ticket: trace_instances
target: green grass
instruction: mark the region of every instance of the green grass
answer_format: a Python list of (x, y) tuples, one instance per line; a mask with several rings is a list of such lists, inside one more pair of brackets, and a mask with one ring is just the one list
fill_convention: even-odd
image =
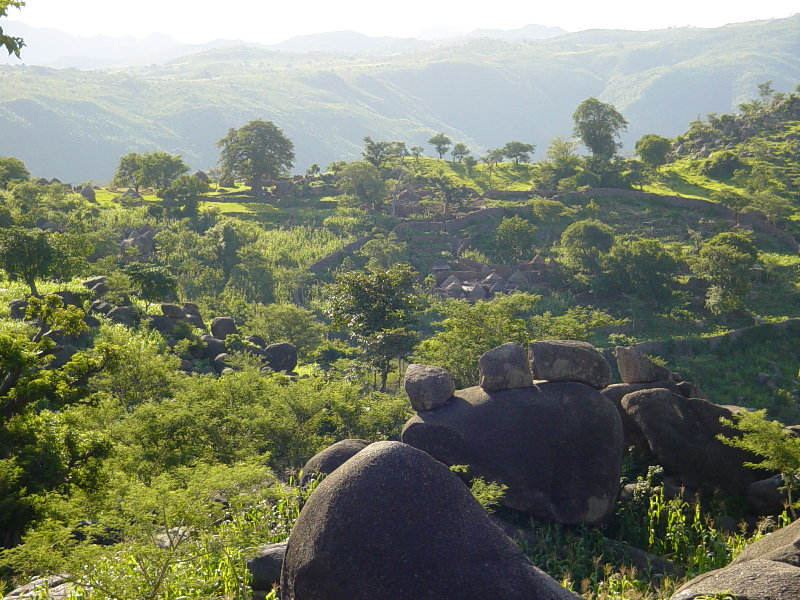
[(715, 192), (733, 192), (739, 194), (746, 194), (745, 190), (723, 182), (700, 175), (696, 172), (694, 161), (683, 159), (660, 168), (658, 180), (650, 182), (644, 185), (643, 191), (665, 195), (674, 195), (714, 201), (710, 196)]

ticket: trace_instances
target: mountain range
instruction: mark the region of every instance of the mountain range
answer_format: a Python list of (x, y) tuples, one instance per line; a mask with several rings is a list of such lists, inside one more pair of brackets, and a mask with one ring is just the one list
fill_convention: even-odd
[[(630, 122), (623, 140), (627, 152), (644, 132), (673, 136), (685, 130), (690, 121), (712, 112), (729, 112), (757, 94), (757, 83), (770, 80), (777, 91), (793, 90), (800, 80), (800, 14), (790, 18), (729, 25), (713, 29), (677, 28), (656, 31), (590, 30), (572, 34), (533, 25), (513, 32), (478, 31), (458, 39), (437, 40), (374, 38), (348, 31), (299, 37), (269, 48), (225, 40), (188, 48), (162, 35), (148, 40), (149, 57), (132, 60), (136, 52), (119, 50), (134, 66), (84, 70), (25, 65), (0, 66), (0, 154), (21, 157), (35, 174), (76, 182), (80, 180), (108, 181), (120, 156), (131, 151), (164, 150), (182, 155), (195, 169), (212, 167), (218, 156), (215, 144), (229, 129), (256, 118), (274, 121), (294, 141), (299, 172), (311, 164), (358, 157), (364, 136), (426, 146), (427, 139), (438, 130), (470, 146), (476, 155), (513, 139), (537, 144), (539, 156), (553, 137), (572, 134), (571, 112), (590, 95), (615, 105)], [(37, 39), (28, 37), (23, 59), (34, 63)], [(112, 63), (117, 55), (107, 49), (106, 58)]]

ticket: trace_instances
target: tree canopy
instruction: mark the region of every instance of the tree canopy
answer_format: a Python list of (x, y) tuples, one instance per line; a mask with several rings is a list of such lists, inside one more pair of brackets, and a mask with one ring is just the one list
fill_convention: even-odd
[(621, 145), (617, 140), (622, 132), (627, 129), (628, 122), (616, 109), (612, 104), (604, 103), (593, 97), (591, 97), (580, 103), (572, 116), (574, 124), (574, 135), (578, 137), (594, 156), (608, 160), (614, 156)]
[(47, 232), (16, 227), (12, 227), (5, 229), (0, 229), (0, 268), (4, 269), (11, 280), (22, 280), (29, 286), (32, 295), (37, 296), (36, 279), (52, 274), (59, 263), (59, 254), (56, 248), (50, 243), (50, 236)]
[(221, 148), (220, 163), (224, 176), (248, 180), (251, 184), (253, 194), (259, 197), (262, 193), (262, 187), (264, 179), (275, 178), (289, 171), (293, 165), (295, 157), (293, 144), (275, 124), (269, 121), (253, 120), (237, 129), (230, 129), (226, 135), (216, 143)]
[(447, 136), (445, 134), (440, 132), (433, 136), (427, 142), (432, 145), (438, 154), (440, 160), (447, 153), (451, 146), (452, 140)]

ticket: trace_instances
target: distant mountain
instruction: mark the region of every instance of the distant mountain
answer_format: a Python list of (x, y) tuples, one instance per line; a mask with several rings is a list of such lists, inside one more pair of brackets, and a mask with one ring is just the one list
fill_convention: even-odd
[(379, 37), (373, 37), (352, 31), (338, 31), (293, 37), (283, 42), (269, 46), (275, 49), (296, 52), (319, 52), (353, 54), (375, 53), (388, 54), (399, 52), (417, 51), (431, 47), (431, 43), (422, 40), (407, 38)]
[(530, 24), (522, 28), (511, 30), (489, 29), (476, 29), (465, 36), (468, 38), (475, 39), (486, 38), (510, 41), (539, 40), (551, 38), (566, 34), (567, 31), (559, 27), (552, 27)]
[[(35, 27), (16, 21), (8, 21), (4, 26), (16, 36), (22, 37), (26, 43), (22, 53), (23, 64), (60, 68), (97, 69), (147, 65), (148, 64), (162, 64), (179, 57), (217, 48), (246, 45), (242, 40), (216, 40), (201, 44), (184, 44), (164, 34), (152, 34), (144, 38), (100, 36), (85, 37), (72, 35), (56, 29)], [(21, 61), (0, 52), (0, 64), (18, 65)]]
[[(689, 122), (710, 112), (729, 112), (757, 94), (757, 84), (770, 79), (778, 92), (793, 89), (800, 81), (800, 15), (786, 19), (737, 24), (714, 29), (682, 28), (648, 32), (590, 30), (533, 41), (505, 41), (483, 38), (376, 56), (355, 53), (299, 52), (254, 46), (222, 47), (144, 67), (99, 71), (58, 70), (40, 67), (0, 67), (0, 156), (17, 155), (38, 175), (72, 181), (110, 179), (119, 156), (130, 151), (164, 150), (182, 155), (194, 168), (208, 168), (219, 158), (215, 143), (229, 129), (256, 118), (275, 121), (294, 140), (299, 172), (312, 163), (359, 157), (365, 135), (377, 140), (400, 140), (425, 147), (432, 133), (440, 131), (468, 145), (476, 155), (515, 139), (536, 144), (540, 155), (554, 136), (570, 136), (574, 108), (589, 95), (614, 104), (631, 123), (623, 141), (627, 152), (644, 132), (673, 136), (686, 130)], [(345, 32), (340, 43), (373, 43)]]

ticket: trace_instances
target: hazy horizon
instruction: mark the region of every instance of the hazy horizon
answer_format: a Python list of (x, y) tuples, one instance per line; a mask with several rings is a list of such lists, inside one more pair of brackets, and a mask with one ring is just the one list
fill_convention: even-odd
[(732, 23), (790, 17), (799, 10), (795, 0), (766, 0), (756, 5), (726, 6), (681, 0), (671, 3), (669, 11), (653, 10), (639, 2), (628, 0), (602, 4), (580, 0), (569, 0), (549, 6), (519, 6), (516, 1), (500, 0), (491, 4), (445, 0), (435, 3), (407, 0), (387, 18), (384, 12), (385, 6), (362, 0), (344, 0), (334, 5), (314, 0), (297, 1), (286, 8), (253, 4), (244, 0), (228, 0), (224, 12), (208, 0), (173, 0), (167, 3), (150, 0), (128, 1), (82, 0), (66, 3), (61, 0), (30, 0), (20, 11), (12, 9), (4, 23), (7, 34), (14, 35), (14, 21), (34, 27), (46, 27), (83, 37), (102, 35), (142, 39), (154, 34), (165, 34), (180, 42), (191, 44), (223, 39), (266, 44), (279, 43), (296, 36), (347, 30), (371, 36), (414, 37), (431, 37), (432, 30), (465, 34), (477, 29), (518, 29), (530, 24), (561, 28), (569, 32), (591, 29), (616, 29), (645, 30), (685, 27), (713, 28)]

